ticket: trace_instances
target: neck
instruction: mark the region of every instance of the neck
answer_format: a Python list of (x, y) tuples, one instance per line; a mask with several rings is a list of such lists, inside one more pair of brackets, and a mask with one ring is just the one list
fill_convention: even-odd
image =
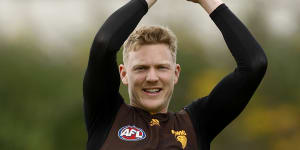
[(166, 110), (168, 110), (167, 106), (166, 108), (158, 109), (160, 108), (154, 109), (149, 109), (142, 107), (139, 106), (132, 103), (128, 104), (133, 107), (135, 107), (143, 110), (151, 114), (152, 115), (159, 114), (157, 113), (165, 114), (169, 111)]

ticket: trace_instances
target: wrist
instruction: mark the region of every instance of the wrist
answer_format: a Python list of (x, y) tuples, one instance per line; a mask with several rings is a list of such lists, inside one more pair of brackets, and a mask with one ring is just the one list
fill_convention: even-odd
[(222, 0), (199, 0), (199, 4), (203, 7), (208, 14), (210, 14), (219, 6), (224, 3)]
[(148, 9), (149, 9), (155, 4), (157, 0), (144, 0), (146, 1), (148, 5)]

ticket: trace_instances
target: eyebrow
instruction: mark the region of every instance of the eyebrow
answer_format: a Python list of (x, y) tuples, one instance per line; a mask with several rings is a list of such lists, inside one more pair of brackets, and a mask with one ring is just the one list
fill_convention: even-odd
[[(154, 66), (161, 66), (159, 65), (171, 66), (171, 64), (169, 63), (161, 63), (157, 64), (154, 64)], [(133, 67), (140, 66), (150, 66), (148, 64), (143, 63), (139, 64), (133, 65)]]
[(169, 66), (170, 68), (171, 64), (169, 63), (163, 63), (155, 65), (156, 66)]
[[(169, 63), (162, 63), (158, 64), (155, 64), (154, 67), (165, 66), (169, 68), (171, 68), (172, 65)], [(144, 67), (149, 68), (150, 65), (146, 64), (136, 64), (138, 65), (134, 65), (133, 64), (132, 69), (134, 69), (138, 67)]]

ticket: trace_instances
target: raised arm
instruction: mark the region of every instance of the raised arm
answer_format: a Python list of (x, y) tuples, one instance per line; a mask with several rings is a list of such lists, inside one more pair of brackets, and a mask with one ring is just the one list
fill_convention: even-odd
[[(146, 13), (153, 3), (143, 0), (132, 0), (112, 14), (104, 23), (97, 34), (91, 47), (89, 59), (83, 83), (84, 108), (86, 124), (89, 137), (88, 149), (95, 149), (89, 146), (101, 145), (110, 129), (116, 114), (118, 112), (119, 108), (123, 102), (123, 98), (119, 94), (120, 77), (116, 60), (116, 55), (118, 51), (131, 32), (133, 31), (139, 22)], [(95, 132), (102, 134), (94, 135)]]
[(206, 10), (221, 32), (229, 49), (237, 64), (237, 68), (220, 82), (217, 85), (208, 96), (198, 100), (185, 108), (193, 119), (193, 123), (196, 128), (199, 137), (200, 132), (204, 137), (199, 138), (204, 138), (210, 143), (217, 134), (221, 131), (234, 119), (239, 115), (247, 104), (257, 88), (265, 73), (267, 66), (267, 59), (263, 50), (251, 34), (238, 18), (219, 0), (198, 0), (202, 7)]

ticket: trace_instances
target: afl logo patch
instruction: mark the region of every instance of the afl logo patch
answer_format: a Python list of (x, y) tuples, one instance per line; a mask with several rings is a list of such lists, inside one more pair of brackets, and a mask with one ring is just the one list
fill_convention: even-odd
[(137, 126), (133, 126), (127, 125), (129, 126), (125, 126), (119, 129), (118, 134), (118, 135), (121, 140), (128, 141), (138, 141), (142, 140), (146, 138), (146, 136), (145, 132), (141, 129), (136, 127)]

